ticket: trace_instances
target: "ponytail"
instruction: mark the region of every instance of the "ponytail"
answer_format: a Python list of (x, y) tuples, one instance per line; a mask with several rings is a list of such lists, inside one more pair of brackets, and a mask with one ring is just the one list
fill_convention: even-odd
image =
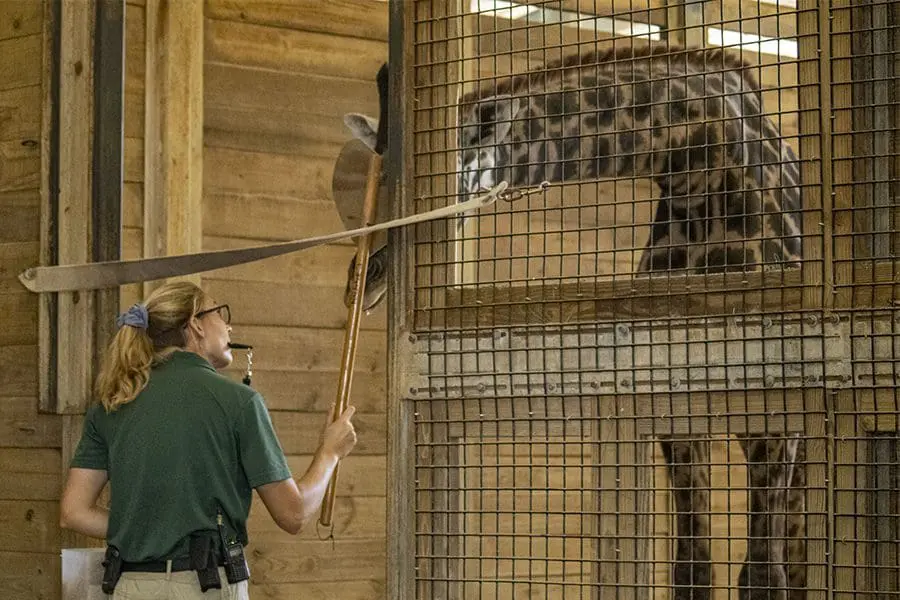
[(117, 318), (119, 328), (104, 354), (96, 384), (96, 392), (107, 413), (135, 399), (148, 384), (151, 368), (164, 360), (177, 350), (185, 346), (184, 328), (203, 303), (205, 296), (201, 289), (192, 283), (183, 281), (166, 284), (156, 289), (143, 304), (135, 304)]

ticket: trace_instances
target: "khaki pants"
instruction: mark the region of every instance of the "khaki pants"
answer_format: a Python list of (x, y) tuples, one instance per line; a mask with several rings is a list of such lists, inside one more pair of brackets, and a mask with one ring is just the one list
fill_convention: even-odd
[(248, 580), (234, 584), (228, 584), (224, 570), (219, 568), (222, 589), (209, 589), (205, 593), (201, 591), (196, 572), (192, 571), (184, 571), (169, 573), (123, 572), (112, 595), (112, 600), (249, 600)]

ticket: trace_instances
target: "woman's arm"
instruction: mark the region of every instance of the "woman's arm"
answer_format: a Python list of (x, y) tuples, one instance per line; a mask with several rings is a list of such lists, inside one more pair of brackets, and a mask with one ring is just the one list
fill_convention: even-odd
[(106, 539), (108, 527), (109, 514), (107, 509), (97, 506), (96, 502), (108, 480), (108, 473), (104, 470), (77, 468), (70, 468), (65, 488), (63, 492), (60, 504), (60, 526), (94, 538)]
[(270, 514), (280, 528), (292, 534), (298, 534), (312, 520), (322, 504), (327, 487), (338, 461), (349, 453), (356, 444), (356, 434), (350, 419), (355, 412), (355, 407), (351, 406), (333, 423), (325, 429), (322, 442), (316, 452), (310, 465), (302, 477), (296, 481), (292, 478), (259, 486), (257, 491)]

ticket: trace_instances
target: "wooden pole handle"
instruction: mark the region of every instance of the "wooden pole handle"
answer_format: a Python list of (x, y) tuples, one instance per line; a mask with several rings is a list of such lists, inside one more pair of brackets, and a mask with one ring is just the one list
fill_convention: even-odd
[[(353, 277), (354, 293), (352, 303), (348, 309), (348, 321), (345, 333), (337, 397), (332, 415), (332, 422), (336, 421), (347, 407), (350, 393), (357, 346), (358, 335), (370, 248), (373, 234), (368, 234), (358, 239), (355, 269)], [(378, 192), (382, 168), (382, 155), (374, 153), (370, 161), (362, 215), (364, 226), (370, 225), (376, 215)], [(340, 463), (337, 464), (329, 482), (322, 505), (319, 523), (327, 528), (331, 525), (336, 492), (336, 486)]]

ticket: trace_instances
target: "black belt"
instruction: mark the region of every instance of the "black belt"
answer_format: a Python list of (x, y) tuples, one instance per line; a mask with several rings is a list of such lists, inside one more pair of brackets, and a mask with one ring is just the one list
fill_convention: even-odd
[[(130, 562), (124, 561), (122, 565), (122, 572), (168, 572), (167, 561)], [(186, 556), (172, 559), (171, 571), (174, 572), (193, 570), (190, 563), (190, 557)], [(224, 566), (224, 561), (219, 560), (216, 566)]]

